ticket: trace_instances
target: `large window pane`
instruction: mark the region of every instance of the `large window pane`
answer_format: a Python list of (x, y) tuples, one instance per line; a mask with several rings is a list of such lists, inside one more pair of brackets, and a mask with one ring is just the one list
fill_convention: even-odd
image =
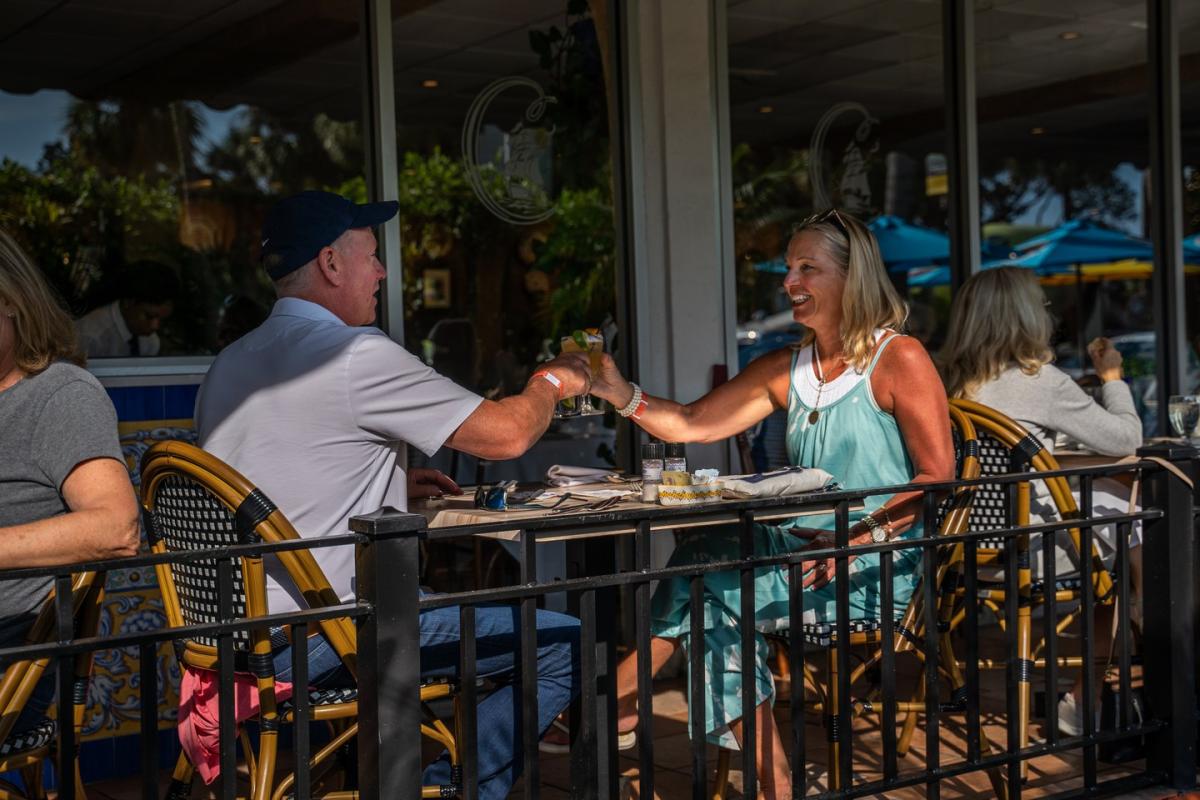
[(279, 196), (310, 187), (361, 193), (364, 174), (359, 6), (354, 4), (284, 4), (195, 2), (179, 4), (127, 3), (100, 11), (74, 4), (21, 4), (0, 20), (0, 205), (0, 225), (18, 236), (79, 318), (93, 357), (211, 354), (262, 319), (274, 297), (258, 262), (258, 235), (264, 210)]
[[(531, 0), (503, 5), (470, 0), (443, 0), (395, 11), (393, 23), (400, 182), (405, 342), (438, 370), (478, 393), (500, 398), (520, 391), (537, 361), (558, 353), (560, 338), (582, 328), (600, 328), (610, 349), (621, 345), (615, 323), (616, 216), (610, 143), (614, 140), (615, 102), (608, 4), (603, 0)], [(558, 422), (530, 454), (510, 465), (487, 465), (443, 453), (437, 464), (468, 481), (498, 476), (540, 480), (551, 463), (611, 464), (614, 437), (613, 412), (606, 415)]]
[(1181, 52), (1181, 89), (1183, 184), (1184, 211), (1183, 222), (1185, 236), (1184, 259), (1186, 263), (1185, 280), (1186, 335), (1189, 346), (1189, 368), (1183, 383), (1184, 391), (1191, 393), (1200, 393), (1200, 4), (1184, 3), (1179, 5), (1181, 23), (1179, 37)]
[[(740, 365), (796, 339), (800, 333), (781, 288), (786, 246), (792, 226), (815, 211), (834, 206), (850, 211), (875, 228), (889, 271), (912, 305), (909, 331), (936, 349), (949, 303), (948, 287), (928, 279), (936, 266), (947, 264), (945, 139), (940, 4), (920, 2), (847, 2), (832, 4), (815, 0), (728, 0), (727, 15), (739, 355)], [(781, 420), (768, 419), (756, 438), (755, 456), (762, 466), (783, 461)]]
[[(1152, 432), (1155, 416), (1155, 338), (1150, 279), (1152, 267), (1146, 199), (1149, 99), (1145, 74), (1147, 39), (1146, 4), (1140, 0), (1078, 0), (1067, 4), (1051, 0), (995, 0), (979, 7), (976, 23), (981, 217), (985, 264), (1014, 260), (1039, 274), (1058, 324), (1053, 342), (1058, 366), (1077, 378), (1092, 370), (1083, 348), (1095, 336), (1110, 336), (1124, 354), (1124, 370), (1147, 433)], [(1094, 247), (1092, 256), (1082, 260), (1076, 248), (1052, 244), (1037, 252), (1023, 244), (1051, 231), (1065, 232), (1064, 224), (1085, 222), (1076, 233), (1080, 240), (1105, 236), (1104, 229), (1126, 233), (1144, 243)]]

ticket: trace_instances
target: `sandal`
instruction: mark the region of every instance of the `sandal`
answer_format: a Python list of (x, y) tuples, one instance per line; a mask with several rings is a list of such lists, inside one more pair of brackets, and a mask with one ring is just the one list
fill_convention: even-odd
[(543, 737), (539, 742), (538, 748), (541, 753), (553, 755), (565, 754), (570, 752), (569, 728), (566, 723), (559, 718), (554, 718), (544, 737), (557, 734), (561, 737), (562, 741), (553, 741)]
[[(553, 755), (570, 753), (569, 728), (563, 720), (557, 718), (552, 721), (551, 726), (547, 731), (548, 735), (556, 732), (562, 735), (566, 742), (552, 741), (544, 738), (539, 741), (539, 751), (546, 754)], [(637, 744), (637, 733), (635, 729), (622, 733), (618, 731), (617, 740), (617, 751), (624, 751), (634, 749)]]

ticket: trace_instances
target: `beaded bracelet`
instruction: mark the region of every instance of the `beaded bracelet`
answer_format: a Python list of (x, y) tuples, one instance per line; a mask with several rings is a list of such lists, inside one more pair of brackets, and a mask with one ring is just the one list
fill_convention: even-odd
[(644, 401), (643, 392), (640, 386), (631, 382), (633, 389), (633, 394), (628, 404), (624, 407), (617, 410), (617, 413), (624, 418), (640, 419), (641, 415), (648, 404)]

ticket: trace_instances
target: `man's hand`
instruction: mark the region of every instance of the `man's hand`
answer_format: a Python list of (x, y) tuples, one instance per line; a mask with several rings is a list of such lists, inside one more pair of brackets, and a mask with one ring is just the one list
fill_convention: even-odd
[[(548, 371), (562, 383), (559, 389), (559, 397), (563, 398), (580, 396), (589, 392), (592, 379), (587, 354), (576, 352), (563, 353), (556, 358), (539, 366), (537, 371)], [(540, 376), (537, 380), (543, 380)]]
[(444, 494), (462, 495), (462, 490), (453, 480), (438, 470), (427, 468), (412, 468), (407, 471), (408, 493), (408, 498), (410, 502), (415, 499), (440, 497)]

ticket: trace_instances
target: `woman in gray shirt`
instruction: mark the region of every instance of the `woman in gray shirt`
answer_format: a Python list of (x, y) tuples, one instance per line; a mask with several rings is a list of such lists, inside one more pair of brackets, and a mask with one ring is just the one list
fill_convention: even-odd
[[(1100, 454), (1115, 456), (1132, 455), (1141, 444), (1142, 428), (1129, 387), (1123, 380), (1121, 355), (1109, 339), (1099, 338), (1089, 343), (1088, 352), (1102, 385), (1098, 402), (1089, 397), (1069, 376), (1051, 364), (1050, 339), (1053, 327), (1042, 289), (1031, 270), (1006, 266), (974, 274), (957, 293), (952, 308), (947, 342), (938, 359), (949, 397), (972, 399), (1002, 412), (1026, 428), (1052, 453), (1059, 432)], [(1125, 514), (1129, 507), (1129, 489), (1113, 479), (1098, 479), (1093, 486), (1093, 514)], [(1082, 733), (1081, 713), (1076, 700), (1081, 686), (1079, 682), (1059, 705), (1059, 729), (1068, 736)], [(1030, 515), (1032, 524), (1057, 518), (1057, 512), (1042, 481), (1035, 482)], [(1095, 527), (1094, 542), (1107, 566), (1112, 567), (1117, 545), (1115, 525)], [(1104, 652), (1112, 627), (1113, 605), (1096, 606), (1097, 652)], [(1140, 529), (1136, 525), (1130, 538), (1131, 576), (1134, 594), (1140, 597)], [(1077, 553), (1061, 546), (1055, 549), (1058, 576), (1078, 572)], [(1042, 572), (1041, 547), (1031, 541), (1031, 565), (1035, 578)]]
[[(7, 569), (58, 565), (136, 555), (139, 540), (138, 507), (118, 442), (114, 407), (98, 381), (81, 367), (72, 324), (39, 272), (8, 234), (0, 230), (0, 566)], [(23, 578), (0, 581), (0, 648), (22, 644), (37, 610), (47, 597), (52, 578)], [(11, 731), (16, 734), (39, 722), (53, 696), (54, 674), (48, 669)]]

